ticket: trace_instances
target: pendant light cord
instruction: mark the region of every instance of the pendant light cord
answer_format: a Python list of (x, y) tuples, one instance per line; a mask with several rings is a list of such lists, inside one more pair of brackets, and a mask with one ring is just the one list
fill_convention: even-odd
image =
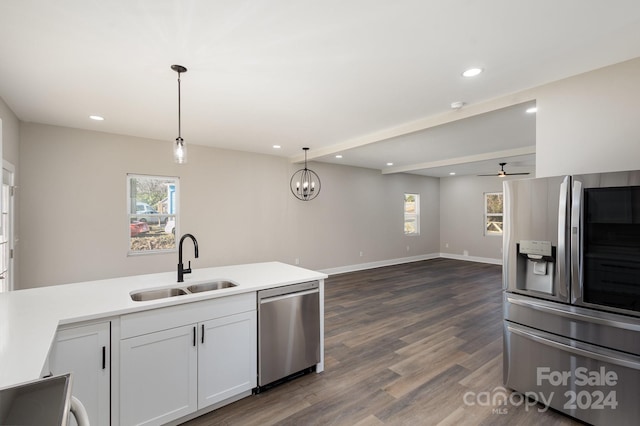
[(179, 134), (178, 138), (181, 139), (181, 89), (181, 85), (180, 72), (178, 72), (178, 122)]

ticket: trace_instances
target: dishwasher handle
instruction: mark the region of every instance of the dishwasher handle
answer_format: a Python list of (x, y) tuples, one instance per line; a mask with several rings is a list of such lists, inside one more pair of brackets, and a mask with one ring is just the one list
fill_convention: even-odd
[(260, 304), (272, 303), (277, 301), (291, 298), (296, 297), (301, 297), (307, 295), (319, 293), (319, 289), (316, 288), (311, 290), (298, 292), (290, 293), (283, 295), (276, 296), (264, 298), (260, 299)]

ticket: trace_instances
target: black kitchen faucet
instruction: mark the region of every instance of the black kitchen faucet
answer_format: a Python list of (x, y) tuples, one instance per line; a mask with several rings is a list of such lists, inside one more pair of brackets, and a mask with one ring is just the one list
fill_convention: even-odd
[(184, 234), (181, 238), (179, 244), (179, 260), (177, 272), (177, 282), (183, 282), (184, 280), (183, 275), (187, 274), (192, 272), (189, 260), (188, 264), (188, 268), (184, 269), (183, 265), (182, 256), (183, 241), (187, 238), (190, 238), (194, 244), (194, 248), (195, 258), (199, 258), (198, 248), (198, 244), (196, 238), (191, 234)]

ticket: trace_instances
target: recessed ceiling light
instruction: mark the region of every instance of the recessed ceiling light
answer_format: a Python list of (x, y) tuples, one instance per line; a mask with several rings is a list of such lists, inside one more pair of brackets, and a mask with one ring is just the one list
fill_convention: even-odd
[(386, 165), (389, 166), (393, 166), (394, 163), (392, 162), (387, 162)]
[(473, 77), (478, 75), (483, 72), (483, 69), (481, 68), (471, 68), (466, 70), (461, 74), (465, 77)]
[(279, 149), (282, 147), (279, 145), (273, 145), (273, 148), (275, 149)]
[(338, 159), (344, 158), (343, 157), (343, 156), (339, 154), (334, 157)]
[(89, 118), (96, 121), (102, 121), (105, 119), (101, 116), (95, 115), (90, 115)]
[(450, 172), (449, 175), (453, 175), (452, 176), (456, 174), (455, 172)]
[(526, 110), (526, 113), (532, 114), (537, 112), (537, 107), (531, 107)]

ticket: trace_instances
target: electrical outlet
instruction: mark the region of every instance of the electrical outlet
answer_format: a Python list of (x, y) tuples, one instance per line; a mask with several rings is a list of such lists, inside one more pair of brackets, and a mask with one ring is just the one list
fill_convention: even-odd
[(464, 250), (463, 253), (464, 256), (468, 256), (469, 254), (468, 250)]
[(445, 248), (449, 248), (449, 243), (445, 243)]
[(409, 252), (410, 251), (410, 247), (408, 244), (406, 247), (406, 251)]
[(299, 258), (295, 258), (295, 265), (299, 265)]
[(363, 257), (363, 251), (360, 251), (359, 254), (360, 257)]

